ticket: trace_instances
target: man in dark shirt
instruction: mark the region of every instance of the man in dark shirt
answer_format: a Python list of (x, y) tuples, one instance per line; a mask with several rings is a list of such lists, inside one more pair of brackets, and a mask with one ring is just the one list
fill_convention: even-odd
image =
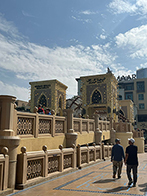
[[(128, 185), (129, 187), (132, 183), (133, 182), (133, 186), (135, 187), (136, 186), (137, 178), (137, 174), (138, 160), (137, 153), (138, 149), (137, 146), (134, 145), (135, 140), (132, 138), (128, 139), (129, 141), (129, 145), (126, 149), (126, 152), (125, 163), (127, 166), (127, 176), (129, 181)], [(133, 169), (133, 181), (132, 180), (131, 173), (131, 169)]]
[(111, 156), (111, 160), (113, 163), (113, 178), (115, 178), (117, 171), (118, 169), (118, 178), (121, 178), (121, 174), (123, 162), (123, 160), (125, 156), (124, 157), (124, 152), (123, 148), (120, 144), (120, 139), (117, 138), (115, 141), (117, 143), (113, 146)]

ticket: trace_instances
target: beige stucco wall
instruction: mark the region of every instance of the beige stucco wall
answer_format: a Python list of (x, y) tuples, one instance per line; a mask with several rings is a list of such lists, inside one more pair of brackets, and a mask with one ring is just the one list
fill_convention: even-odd
[(105, 140), (111, 139), (110, 138), (110, 131), (109, 130), (107, 131), (103, 131), (102, 134), (102, 141)]
[(130, 138), (134, 135), (133, 134), (132, 132), (127, 132), (125, 133), (121, 132), (123, 133), (116, 132), (116, 138), (119, 138), (121, 141), (121, 145), (123, 146), (124, 150), (125, 152), (125, 150), (128, 145), (128, 138)]
[(134, 138), (135, 140), (135, 144), (138, 148), (138, 152), (140, 153), (144, 153), (144, 137), (140, 137), (142, 138)]
[(90, 132), (88, 133), (81, 133), (83, 134), (78, 133), (77, 144), (81, 144), (80, 145), (94, 142), (95, 140), (94, 136), (94, 132)]
[[(82, 145), (83, 144), (95, 142), (95, 137), (94, 132), (85, 133), (83, 132), (82, 134), (78, 133), (77, 144), (81, 144)], [(102, 134), (102, 141), (107, 140), (111, 139), (110, 138), (110, 131), (103, 131)]]
[(21, 151), (20, 152), (21, 147), (25, 146), (27, 149), (27, 151), (38, 151), (42, 150), (42, 146), (45, 145), (47, 145), (48, 150), (51, 149), (58, 149), (60, 144), (64, 145), (62, 146), (65, 147), (66, 147), (66, 140), (64, 134), (61, 135), (53, 137), (43, 136), (45, 137), (31, 138), (21, 138), (20, 144), (18, 148), (17, 147), (17, 151), (18, 155)]

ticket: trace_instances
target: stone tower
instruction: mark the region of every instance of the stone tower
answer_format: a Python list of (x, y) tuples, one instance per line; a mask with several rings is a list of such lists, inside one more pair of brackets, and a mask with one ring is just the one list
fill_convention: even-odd
[(81, 77), (78, 79), (76, 79), (80, 85), (80, 94), (82, 98), (83, 104), (82, 102), (83, 112), (84, 116), (89, 115), (90, 119), (96, 111), (100, 116), (105, 117), (113, 117), (116, 121), (117, 119), (118, 104), (117, 97), (117, 81), (114, 75), (110, 71), (105, 74)]
[(32, 111), (33, 113), (35, 105), (36, 107), (40, 104), (42, 105), (44, 109), (48, 108), (55, 111), (55, 114), (62, 115), (63, 115), (63, 110), (66, 109), (66, 92), (67, 86), (57, 80), (48, 80), (46, 81), (42, 81), (32, 82), (28, 83), (31, 85), (31, 113)]

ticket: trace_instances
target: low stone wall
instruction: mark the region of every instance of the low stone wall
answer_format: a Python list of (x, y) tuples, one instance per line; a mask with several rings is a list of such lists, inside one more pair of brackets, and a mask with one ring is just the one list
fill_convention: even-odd
[(49, 150), (47, 150), (47, 146), (43, 146), (43, 150), (42, 151), (38, 151), (26, 152), (26, 148), (22, 146), (21, 151), (22, 153), (17, 155), (17, 162), (16, 183), (16, 188), (19, 189), (23, 189), (27, 187), (40, 182), (46, 179), (47, 178), (52, 177), (60, 173), (67, 171), (72, 171), (73, 169), (80, 168), (87, 165), (91, 163), (94, 163), (103, 159), (110, 158), (111, 155), (112, 145), (106, 145), (102, 144), (98, 145), (93, 144), (93, 146), (86, 146), (82, 147), (78, 145), (76, 150), (74, 144), (72, 148), (65, 148), (61, 145), (60, 144), (59, 149)]
[(104, 143), (102, 143), (102, 159), (104, 159), (104, 160), (111, 157), (111, 153), (113, 145), (111, 144), (104, 145)]
[(33, 183), (39, 179), (42, 180), (45, 178), (49, 177), (51, 174), (55, 173), (62, 172), (68, 169), (70, 170), (74, 168), (76, 168), (76, 153), (75, 146), (72, 147), (74, 148), (65, 148), (64, 149), (62, 145), (59, 146), (60, 149), (49, 150), (48, 151), (46, 146), (43, 146), (43, 151), (26, 152), (26, 148), (24, 147), (21, 148), (21, 154), (18, 154), (17, 159), (17, 165), (16, 182), (16, 186), (18, 189), (22, 189), (26, 187), (30, 184)]
[(92, 162), (96, 162), (97, 160), (101, 160), (102, 158), (102, 149), (101, 145), (97, 145), (89, 146), (88, 145), (84, 147), (81, 147), (80, 144), (77, 147), (77, 167), (80, 168), (83, 166), (88, 164)]

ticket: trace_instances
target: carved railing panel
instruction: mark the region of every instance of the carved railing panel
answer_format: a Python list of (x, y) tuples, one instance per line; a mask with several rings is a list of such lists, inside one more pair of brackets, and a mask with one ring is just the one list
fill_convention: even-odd
[(109, 152), (107, 146), (105, 149), (105, 157), (109, 157), (109, 153), (108, 155)]
[(80, 132), (80, 122), (74, 121), (74, 131), (76, 132)]
[(81, 164), (86, 163), (87, 163), (87, 152), (82, 152), (81, 155)]
[(94, 131), (94, 123), (90, 122), (89, 125), (89, 131)]
[(113, 147), (109, 147), (109, 156), (111, 156), (112, 148)]
[(38, 159), (36, 160), (28, 160), (27, 163), (27, 180), (29, 180), (37, 177), (42, 176), (43, 171), (42, 173), (43, 167), (43, 160), (42, 159)]
[(87, 131), (87, 122), (82, 122), (82, 131)]
[(96, 159), (100, 159), (100, 150), (96, 150)]
[(55, 133), (64, 133), (64, 121), (55, 121)]
[(0, 192), (2, 189), (3, 177), (3, 163), (0, 162), (0, 178), (1, 176), (0, 185)]
[(72, 167), (72, 155), (71, 154), (69, 155), (64, 155), (64, 169)]
[(40, 119), (39, 122), (39, 134), (51, 134), (51, 120)]
[(94, 161), (94, 151), (92, 149), (89, 153), (89, 157), (90, 161)]
[(51, 173), (58, 171), (59, 171), (59, 157), (57, 156), (52, 156), (54, 157), (49, 157), (48, 160), (48, 174)]
[(31, 118), (18, 117), (17, 128), (17, 135), (20, 135), (33, 134), (33, 126), (34, 120), (35, 119)]

